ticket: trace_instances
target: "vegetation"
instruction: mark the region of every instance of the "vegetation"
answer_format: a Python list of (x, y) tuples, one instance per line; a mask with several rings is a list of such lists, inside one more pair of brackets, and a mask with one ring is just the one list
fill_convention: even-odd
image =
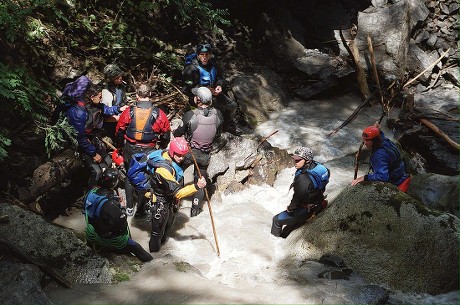
[[(211, 32), (228, 25), (227, 11), (213, 8), (211, 2), (192, 0), (104, 1), (86, 0), (81, 1), (69, 0), (5, 0), (0, 3), (0, 47), (3, 54), (0, 60), (0, 100), (4, 106), (3, 111), (8, 119), (0, 123), (0, 160), (6, 159), (11, 142), (11, 136), (8, 131), (16, 128), (19, 122), (30, 121), (46, 131), (46, 142), (48, 154), (61, 148), (69, 134), (68, 128), (46, 126), (52, 111), (59, 100), (56, 96), (56, 91), (62, 89), (65, 79), (57, 77), (49, 78), (54, 66), (63, 58), (79, 59), (73, 68), (83, 72), (90, 70), (101, 71), (104, 65), (110, 62), (116, 62), (131, 74), (146, 77), (151, 69), (164, 80), (169, 80), (181, 70), (183, 61), (182, 54), (172, 45), (182, 45), (197, 42)], [(65, 126), (65, 121), (59, 121), (60, 127)], [(63, 130), (64, 134), (55, 134)], [(172, 89), (162, 88), (167, 91)]]

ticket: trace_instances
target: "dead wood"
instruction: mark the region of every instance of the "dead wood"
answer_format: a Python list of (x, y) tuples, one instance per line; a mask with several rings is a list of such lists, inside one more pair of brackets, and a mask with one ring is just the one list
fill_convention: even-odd
[(448, 48), (442, 55), (429, 66), (412, 79), (405, 83), (402, 88), (404, 88), (416, 80), (426, 72), (431, 69), (438, 63), (447, 55), (449, 54), (450, 48)]
[(451, 139), (451, 138), (439, 129), (435, 124), (428, 120), (427, 119), (421, 118), (420, 121), (421, 123), (443, 138), (450, 146), (457, 150), (460, 150), (460, 144)]
[(374, 79), (376, 83), (377, 87), (379, 91), (381, 105), (384, 106), (384, 101), (382, 89), (380, 83), (376, 65), (375, 60), (374, 52), (371, 38), (368, 34), (367, 40), (370, 56), (372, 68)]
[(61, 275), (45, 263), (38, 260), (39, 259), (33, 258), (27, 254), (22, 252), (21, 250), (12, 244), (5, 240), (0, 238), (0, 244), (1, 244), (8, 248), (18, 256), (21, 260), (32, 264), (36, 266), (45, 273), (49, 275), (57, 281), (58, 283), (67, 288), (72, 288), (71, 284)]

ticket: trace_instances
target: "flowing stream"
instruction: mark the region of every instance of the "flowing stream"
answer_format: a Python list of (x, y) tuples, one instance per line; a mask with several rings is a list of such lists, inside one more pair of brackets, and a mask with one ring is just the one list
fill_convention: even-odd
[[(139, 272), (132, 275), (130, 280), (114, 285), (95, 284), (91, 285), (76, 284), (72, 289), (57, 288), (47, 292), (54, 304), (92, 304), (191, 303), (253, 303), (290, 304), (353, 303), (353, 296), (359, 287), (370, 283), (353, 273), (349, 280), (331, 280), (318, 278), (317, 274), (328, 268), (314, 261), (306, 262), (311, 280), (299, 282), (293, 275), (300, 265), (286, 264), (283, 260), (285, 251), (289, 246), (289, 239), (274, 238), (270, 233), (272, 216), (286, 208), (292, 196), (289, 186), (293, 179), (294, 167), (281, 171), (274, 185), (251, 186), (240, 192), (229, 194), (218, 193), (211, 198), (212, 208), (220, 254), (218, 258), (209, 212), (206, 208), (198, 217), (190, 218), (190, 201), (184, 200), (171, 237), (158, 253), (153, 253), (154, 260), (143, 265)], [(348, 185), (353, 177), (354, 167), (350, 160), (359, 147), (361, 130), (379, 119), (382, 110), (377, 106), (364, 108), (355, 120), (337, 133), (329, 137), (325, 135), (337, 127), (355, 110), (361, 101), (360, 97), (350, 93), (339, 97), (305, 102), (293, 100), (289, 106), (273, 115), (271, 119), (257, 127), (256, 132), (265, 137), (277, 129), (279, 131), (267, 140), (273, 145), (292, 152), (299, 144), (313, 148), (316, 161), (325, 162), (331, 171), (331, 180), (327, 188), (328, 198), (331, 203), (343, 186)], [(459, 303), (457, 292), (439, 296), (421, 295), (393, 292), (390, 297), (391, 303), (420, 304)], [(132, 237), (148, 250), (148, 223), (130, 218)], [(83, 231), (84, 220), (81, 214), (61, 218), (55, 222)], [(387, 135), (391, 137), (391, 132), (384, 128)], [(342, 160), (336, 168), (337, 160)]]

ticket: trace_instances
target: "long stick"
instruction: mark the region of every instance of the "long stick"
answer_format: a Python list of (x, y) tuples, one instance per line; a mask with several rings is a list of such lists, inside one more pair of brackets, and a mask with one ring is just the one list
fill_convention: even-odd
[(426, 72), (431, 69), (449, 53), (450, 49), (449, 47), (440, 57), (429, 66), (420, 73), (415, 77), (403, 85), (405, 86), (401, 87), (404, 88), (406, 87), (417, 79)]
[(358, 178), (357, 177), (357, 175), (359, 167), (359, 156), (362, 149), (364, 145), (364, 141), (362, 141), (358, 150), (355, 156), (355, 164), (354, 179)]
[(460, 144), (451, 139), (450, 137), (440, 130), (437, 126), (427, 119), (421, 118), (420, 121), (423, 124), (434, 132), (440, 136), (452, 147), (457, 150), (460, 150)]
[(384, 107), (384, 102), (382, 89), (380, 83), (376, 65), (373, 47), (371, 38), (369, 34), (368, 35), (367, 39), (370, 56), (372, 66), (373, 76), (374, 74), (374, 79), (377, 85), (377, 87), (379, 91), (382, 107)]
[[(217, 254), (218, 258), (220, 256), (220, 252), (218, 242), (215, 226), (213, 217), (211, 204), (206, 187), (205, 186), (204, 190), (208, 205), (207, 203), (207, 205), (209, 210), (212, 226), (214, 237), (216, 245)], [(199, 168), (195, 157), (190, 146), (189, 145), (189, 150), (193, 160), (195, 167), (197, 170), (199, 177), (202, 178), (201, 172)]]

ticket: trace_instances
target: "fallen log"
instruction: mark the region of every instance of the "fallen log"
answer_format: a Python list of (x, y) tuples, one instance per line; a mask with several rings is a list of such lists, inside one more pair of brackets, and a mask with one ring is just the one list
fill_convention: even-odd
[(31, 257), (31, 256), (21, 252), (21, 250), (12, 244), (5, 240), (0, 238), (0, 244), (8, 248), (18, 256), (21, 260), (36, 266), (45, 273), (49, 275), (58, 282), (58, 283), (67, 288), (72, 288), (71, 284), (61, 275), (45, 263)]
[(450, 137), (440, 130), (437, 126), (427, 119), (421, 118), (420, 117), (420, 122), (434, 132), (443, 138), (450, 146), (459, 151), (460, 151), (460, 144), (451, 139)]

